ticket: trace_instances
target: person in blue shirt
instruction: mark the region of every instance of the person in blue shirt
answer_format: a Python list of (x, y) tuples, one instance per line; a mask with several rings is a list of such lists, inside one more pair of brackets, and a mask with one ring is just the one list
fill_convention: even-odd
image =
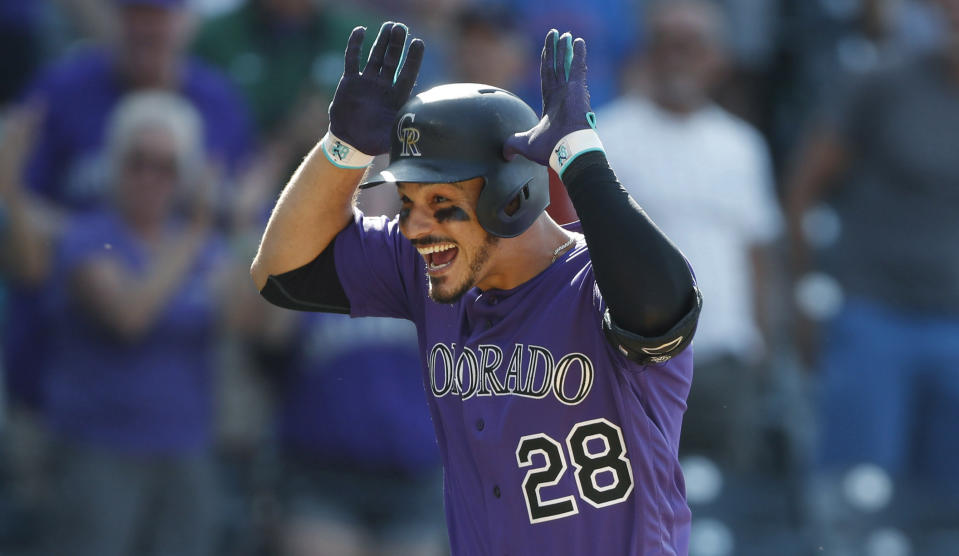
[(48, 297), (48, 364), (43, 380), (43, 414), (53, 437), (54, 501), (48, 537), (50, 555), (120, 556), (138, 554), (210, 555), (217, 532), (216, 478), (212, 456), (212, 388), (215, 348), (230, 267), (223, 246), (215, 232), (209, 182), (204, 176), (201, 118), (188, 102), (167, 92), (142, 92), (121, 101), (109, 124), (106, 149), (109, 201), (100, 210), (77, 214), (67, 223), (55, 256)]
[[(24, 180), (28, 193), (42, 209), (30, 214), (46, 237), (40, 246), (54, 246), (71, 214), (101, 207), (108, 196), (104, 189), (106, 169), (103, 153), (108, 117), (124, 95), (135, 91), (159, 89), (178, 93), (194, 106), (204, 126), (202, 146), (215, 165), (223, 168), (227, 177), (240, 170), (253, 145), (250, 119), (239, 94), (222, 74), (185, 54), (188, 37), (188, 15), (185, 0), (111, 0), (119, 15), (119, 35), (114, 43), (102, 45), (81, 45), (40, 72), (22, 94), (23, 102), (42, 107), (45, 114), (38, 130), (35, 145), (26, 164)], [(4, 329), (3, 366), (12, 403), (36, 409), (42, 404), (40, 382), (49, 348), (44, 330), (48, 323), (41, 309), (52, 252), (48, 249), (36, 253), (39, 271), (29, 279), (12, 283), (6, 311), (9, 319), (15, 318), (19, 326)]]
[(23, 95), (27, 99), (44, 103), (48, 112), (27, 171), (29, 187), (54, 203), (68, 209), (85, 209), (97, 206), (102, 201), (104, 164), (101, 155), (108, 115), (123, 95), (135, 90), (158, 89), (178, 92), (194, 105), (204, 123), (204, 145), (209, 156), (228, 171), (238, 170), (251, 151), (253, 137), (248, 111), (239, 93), (219, 71), (186, 54), (188, 38), (188, 16), (184, 0), (113, 0), (117, 4), (120, 24), (119, 36), (115, 44), (81, 46), (41, 71)]
[(410, 323), (394, 319), (351, 319), (344, 315), (282, 312), (277, 320), (287, 329), (288, 344), (281, 348), (287, 356), (282, 372), (274, 374), (281, 380), (276, 433), (283, 468), (279, 484), (283, 510), (279, 542), (282, 554), (289, 556), (364, 554), (435, 556), (449, 551), (444, 528), (440, 459), (429, 416), (425, 391), (415, 378), (421, 370), (415, 329)]

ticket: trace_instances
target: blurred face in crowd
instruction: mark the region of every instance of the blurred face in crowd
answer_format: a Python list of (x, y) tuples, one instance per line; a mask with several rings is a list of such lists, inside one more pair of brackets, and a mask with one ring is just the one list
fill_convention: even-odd
[(513, 89), (526, 70), (528, 48), (517, 35), (508, 31), (504, 32), (484, 25), (472, 25), (462, 30), (456, 43), (459, 54), (458, 61), (459, 81), (488, 84), (509, 90)]
[(500, 238), (491, 235), (480, 225), (476, 216), (476, 206), (484, 181), (481, 177), (461, 182), (436, 184), (396, 183), (402, 205), (399, 221), (401, 231), (419, 252), (426, 264), (429, 283), (429, 297), (439, 303), (453, 303), (474, 286), (482, 286), (490, 277), (490, 259)]
[(280, 19), (287, 20), (297, 20), (301, 18), (310, 16), (316, 3), (312, 0), (261, 0), (261, 5), (269, 12)]
[(417, 0), (412, 2), (408, 2), (409, 9), (414, 11), (419, 14), (425, 19), (440, 20), (447, 24), (450, 17), (464, 6), (468, 5), (469, 0)]
[(126, 5), (120, 9), (120, 42), (118, 52), (121, 70), (129, 86), (133, 88), (170, 87), (174, 79), (178, 60), (185, 45), (187, 21), (186, 12), (181, 9), (144, 5)]
[(718, 13), (712, 7), (695, 2), (662, 3), (651, 13), (651, 41), (649, 51), (649, 66), (652, 91), (654, 99), (667, 109), (685, 113), (694, 110), (707, 102), (710, 90), (718, 78), (723, 62), (721, 43), (721, 23)]
[(131, 221), (139, 225), (154, 226), (162, 223), (172, 209), (177, 193), (180, 175), (175, 139), (170, 131), (159, 125), (142, 126), (132, 134), (128, 146), (119, 154), (116, 191), (121, 212)]

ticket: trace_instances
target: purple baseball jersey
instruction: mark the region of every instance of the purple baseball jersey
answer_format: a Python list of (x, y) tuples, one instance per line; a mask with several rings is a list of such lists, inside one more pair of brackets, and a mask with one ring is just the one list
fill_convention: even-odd
[(510, 291), (473, 289), (452, 306), (430, 301), (424, 260), (400, 232), (396, 220), (368, 218), (357, 212), (354, 221), (336, 237), (335, 248), (336, 271), (350, 301), (352, 316), (384, 316), (409, 319), (416, 324), (429, 405), (445, 469), (445, 503), (453, 555), (686, 555), (691, 517), (677, 455), (682, 416), (692, 377), (692, 354), (689, 348), (665, 363), (645, 366), (632, 362), (611, 346), (601, 330), (605, 304), (596, 284), (585, 239), (579, 236), (575, 247), (537, 276)]

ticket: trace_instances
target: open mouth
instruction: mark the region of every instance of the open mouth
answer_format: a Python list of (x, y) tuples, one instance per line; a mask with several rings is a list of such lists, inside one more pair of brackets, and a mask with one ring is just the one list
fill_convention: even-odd
[(454, 243), (440, 243), (417, 248), (418, 252), (424, 257), (427, 265), (427, 270), (430, 275), (435, 275), (440, 274), (452, 265), (458, 253), (458, 249)]

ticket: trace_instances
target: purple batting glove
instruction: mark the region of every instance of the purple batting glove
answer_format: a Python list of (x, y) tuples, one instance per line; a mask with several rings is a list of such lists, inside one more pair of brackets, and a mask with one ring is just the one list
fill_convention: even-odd
[(547, 165), (553, 149), (561, 139), (572, 132), (595, 127), (595, 120), (589, 104), (589, 96), (586, 82), (585, 41), (581, 38), (573, 39), (569, 32), (559, 36), (557, 29), (551, 29), (546, 37), (541, 60), (541, 73), (543, 104), (542, 120), (530, 130), (516, 134), (507, 140), (504, 147), (504, 155), (508, 160), (519, 154), (542, 165)]
[(354, 28), (348, 40), (345, 57), (344, 73), (339, 82), (329, 109), (330, 131), (337, 137), (363, 153), (373, 156), (389, 152), (391, 128), (398, 109), (408, 100), (422, 61), (424, 49), (423, 40), (412, 39), (404, 61), (404, 47), (408, 32), (407, 27), (403, 23), (386, 22), (381, 27), (363, 71), (359, 72), (359, 54), (365, 33), (365, 27)]

